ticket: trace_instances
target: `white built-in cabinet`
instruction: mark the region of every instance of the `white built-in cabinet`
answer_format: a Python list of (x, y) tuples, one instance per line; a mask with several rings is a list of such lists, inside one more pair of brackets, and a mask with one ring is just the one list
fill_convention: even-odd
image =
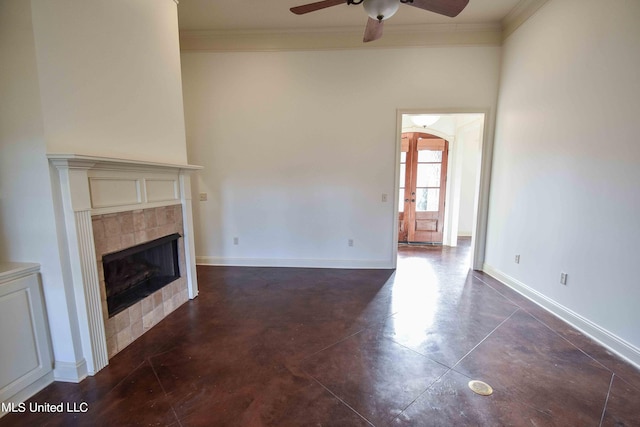
[(0, 402), (22, 402), (53, 381), (50, 341), (44, 308), (38, 264), (24, 263), (0, 263)]

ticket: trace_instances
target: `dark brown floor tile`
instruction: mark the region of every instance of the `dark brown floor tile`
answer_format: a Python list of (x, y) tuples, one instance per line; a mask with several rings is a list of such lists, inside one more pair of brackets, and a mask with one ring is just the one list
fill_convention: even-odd
[(211, 404), (206, 403), (196, 408), (187, 416), (180, 420), (183, 427), (210, 426), (214, 425), (246, 427), (257, 426), (334, 426), (338, 427), (349, 426), (370, 426), (370, 424), (311, 379), (284, 372), (280, 375), (275, 376), (256, 389), (233, 393), (224, 400)]
[(168, 425), (177, 421), (169, 399), (165, 394), (152, 369), (149, 364), (145, 363), (136, 369), (102, 399), (90, 406), (86, 419), (83, 416), (81, 424), (95, 425)]
[(329, 390), (375, 425), (384, 425), (395, 417), (437, 379), (446, 372), (447, 368), (379, 334), (379, 329), (370, 329), (359, 333), (305, 360), (302, 367)]
[(608, 399), (601, 426), (606, 427), (610, 426), (617, 427), (623, 427), (640, 426), (640, 391), (624, 381), (617, 377), (614, 377)]
[(640, 369), (613, 353), (595, 341), (545, 309), (529, 300), (515, 291), (504, 285), (485, 273), (479, 272), (473, 272), (474, 275), (483, 281), (537, 319), (543, 323), (617, 375), (623, 378), (628, 382), (640, 389)]
[[(182, 306), (109, 361), (109, 366), (79, 384), (54, 383), (32, 398), (34, 402), (88, 402), (90, 414), (10, 414), (0, 419), (0, 425), (134, 425), (138, 424), (187, 425), (297, 426), (302, 425), (368, 425), (358, 413), (383, 426), (400, 414), (395, 422), (418, 425), (471, 425), (526, 425), (531, 421), (543, 425), (598, 425), (613, 370), (615, 374), (604, 423), (637, 423), (634, 413), (640, 388), (640, 374), (634, 367), (489, 276), (468, 270), (468, 242), (456, 248), (401, 246), (397, 271), (379, 270), (219, 267), (198, 267), (200, 295)], [(463, 375), (451, 372), (429, 388), (447, 369), (433, 358), (450, 365), (481, 342), (455, 369), (491, 382), (496, 391), (493, 396), (479, 400), (466, 389)], [(514, 303), (521, 310), (502, 323), (515, 309)]]
[(545, 414), (521, 402), (514, 401), (506, 389), (494, 388), (493, 394), (489, 396), (480, 396), (471, 391), (468, 386), (469, 378), (453, 371), (449, 371), (394, 420), (393, 425), (398, 426), (546, 426), (566, 426), (562, 423), (556, 424), (550, 415)]
[[(413, 289), (408, 291), (406, 297), (398, 297), (399, 302), (394, 301), (393, 306), (397, 313), (386, 320), (384, 327), (384, 334), (395, 341), (435, 360), (447, 366), (451, 367), (481, 341), (502, 322), (516, 311), (518, 308), (488, 286), (473, 280), (470, 275), (463, 287), (454, 293), (441, 291), (438, 283), (422, 283), (422, 290)], [(415, 295), (422, 293), (424, 297), (416, 300)]]
[(523, 402), (551, 416), (556, 420), (563, 420), (569, 425), (597, 425), (602, 413), (612, 373), (603, 367), (527, 313), (519, 311), (502, 325), (457, 365), (453, 369), (470, 377), (482, 378), (490, 384), (507, 391), (515, 401)]
[(212, 404), (227, 399), (232, 395), (240, 391), (258, 389), (273, 378), (286, 373), (285, 368), (270, 353), (257, 351), (261, 338), (257, 334), (254, 339), (250, 336), (244, 335), (234, 336), (232, 331), (218, 334), (218, 339), (199, 345), (190, 345), (176, 348), (168, 352), (154, 356), (150, 360), (164, 389), (170, 398), (178, 416), (183, 417), (205, 403)]
[[(60, 414), (42, 413), (35, 413), (13, 414), (2, 419), (2, 425), (37, 426), (110, 426), (119, 425), (124, 426), (153, 425), (164, 426), (177, 422), (176, 416), (153, 371), (149, 365), (145, 363), (133, 371), (121, 382), (109, 391), (100, 396), (99, 400), (90, 401), (86, 398), (86, 394), (83, 384), (61, 384), (55, 383), (34, 397), (28, 404), (44, 403), (57, 404), (64, 401), (65, 412)], [(86, 402), (87, 412), (67, 412), (68, 409), (79, 411)]]

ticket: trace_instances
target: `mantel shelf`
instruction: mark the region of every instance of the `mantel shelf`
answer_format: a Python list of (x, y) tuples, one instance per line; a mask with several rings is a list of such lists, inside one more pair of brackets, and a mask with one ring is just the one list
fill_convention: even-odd
[(140, 168), (149, 169), (169, 169), (185, 171), (196, 171), (202, 169), (202, 166), (185, 164), (177, 164), (154, 162), (130, 159), (115, 158), (75, 154), (59, 153), (49, 153), (47, 156), (50, 162), (57, 167), (77, 167), (89, 169), (107, 169), (111, 168), (122, 169), (136, 169)]

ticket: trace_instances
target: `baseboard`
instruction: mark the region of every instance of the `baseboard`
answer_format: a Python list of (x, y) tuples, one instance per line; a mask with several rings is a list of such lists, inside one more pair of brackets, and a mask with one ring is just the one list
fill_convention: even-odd
[(82, 360), (76, 363), (71, 362), (55, 361), (54, 365), (53, 376), (55, 381), (78, 383), (87, 377), (88, 373), (86, 362), (83, 358)]
[(521, 282), (511, 277), (497, 269), (485, 263), (483, 266), (483, 271), (497, 280), (521, 294), (530, 300), (574, 327), (637, 367), (640, 368), (640, 349), (591, 321), (576, 313)]
[[(5, 401), (4, 403), (13, 403), (17, 405), (27, 400), (36, 394), (47, 386), (54, 382), (54, 378), (52, 370), (46, 374)], [(1, 409), (0, 408), (0, 418), (9, 413)]]
[(309, 268), (336, 268), (359, 269), (394, 269), (393, 263), (389, 260), (342, 260), (320, 259), (279, 259), (257, 258), (236, 258), (216, 257), (198, 256), (196, 259), (196, 264), (201, 265), (226, 266), (268, 267), (286, 267)]

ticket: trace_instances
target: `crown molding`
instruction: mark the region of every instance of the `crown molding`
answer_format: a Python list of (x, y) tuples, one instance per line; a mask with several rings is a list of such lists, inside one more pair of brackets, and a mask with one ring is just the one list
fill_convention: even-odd
[(500, 24), (436, 24), (438, 25), (386, 26), (384, 38), (368, 44), (362, 43), (363, 27), (346, 27), (303, 29), (230, 31), (180, 31), (180, 44), (182, 52), (204, 51), (208, 52), (291, 51), (392, 48), (403, 47), (454, 46), (500, 46), (502, 41), (502, 28)]
[(455, 46), (500, 46), (518, 28), (550, 0), (521, 0), (499, 23), (479, 24), (437, 24), (400, 26), (386, 25), (382, 39), (366, 44), (362, 42), (364, 27), (335, 27), (264, 30), (180, 30), (180, 48), (182, 52), (245, 52), (331, 50), (414, 47)]
[(521, 0), (501, 21), (503, 32), (502, 39), (505, 40), (519, 27), (538, 11), (542, 7), (550, 0)]

